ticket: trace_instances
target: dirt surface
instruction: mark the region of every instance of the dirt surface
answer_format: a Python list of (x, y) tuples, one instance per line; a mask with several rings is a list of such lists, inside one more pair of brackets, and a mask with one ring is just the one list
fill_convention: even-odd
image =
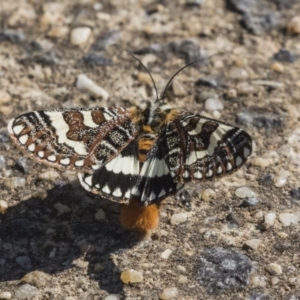
[[(0, 299), (106, 299), (159, 299), (300, 299), (300, 262), (299, 258), (300, 202), (299, 178), (300, 174), (300, 1), (253, 0), (243, 1), (208, 0), (192, 1), (103, 1), (81, 0), (52, 2), (33, 0), (6, 1), (0, 0), (0, 212)], [(141, 239), (137, 234), (123, 230), (119, 222), (119, 206), (115, 203), (93, 197), (85, 192), (72, 172), (61, 172), (24, 157), (10, 141), (6, 127), (10, 119), (24, 112), (54, 108), (106, 106), (117, 105), (127, 107), (138, 104), (144, 99), (155, 99), (156, 95), (149, 77), (145, 76), (143, 68), (127, 54), (112, 45), (116, 43), (137, 55), (153, 75), (160, 94), (169, 79), (179, 68), (196, 59), (203, 59), (176, 76), (167, 95), (168, 102), (176, 107), (222, 120), (245, 129), (253, 137), (254, 149), (252, 156), (239, 171), (218, 181), (186, 186), (182, 193), (163, 202), (159, 227), (149, 238)], [(141, 282), (124, 284), (119, 276), (127, 269), (135, 269)], [(84, 74), (95, 82), (96, 87), (82, 89), (78, 81), (79, 74)], [(184, 222), (174, 225), (170, 220), (176, 213), (183, 213)], [(209, 110), (208, 99), (212, 99), (218, 110)], [(173, 294), (161, 295), (164, 289), (174, 287)], [(83, 28), (77, 38), (75, 28)], [(238, 193), (240, 187), (249, 187), (241, 191), (246, 197)]]

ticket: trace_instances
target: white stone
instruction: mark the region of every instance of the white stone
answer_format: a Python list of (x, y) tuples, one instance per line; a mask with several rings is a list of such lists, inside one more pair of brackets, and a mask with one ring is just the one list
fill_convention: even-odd
[(223, 110), (224, 108), (224, 107), (221, 101), (217, 98), (208, 98), (205, 102), (205, 109), (209, 111), (219, 110)]
[(258, 239), (249, 239), (251, 240), (247, 240), (245, 243), (245, 245), (254, 250), (257, 250), (258, 249), (262, 242), (262, 240)]
[(213, 199), (214, 197), (215, 199), (216, 193), (213, 189), (207, 188), (209, 189), (205, 189), (202, 194), (201, 197), (204, 201), (209, 201)]
[(90, 37), (91, 33), (91, 28), (87, 27), (77, 27), (71, 31), (70, 41), (72, 45), (78, 45), (76, 46), (82, 45), (86, 43)]
[(44, 180), (48, 180), (53, 181), (60, 177), (60, 174), (55, 170), (50, 169), (46, 171), (39, 174), (39, 178)]
[(118, 294), (111, 294), (107, 296), (103, 299), (106, 300), (120, 300), (124, 297), (122, 295)]
[(122, 272), (120, 277), (123, 282), (126, 283), (135, 283), (142, 282), (143, 280), (143, 274), (139, 271), (137, 271), (133, 269), (129, 269)]
[(4, 200), (0, 200), (0, 214), (4, 214), (6, 211), (8, 207), (8, 205), (6, 201)]
[(26, 182), (25, 178), (21, 177), (10, 177), (12, 178), (7, 178), (6, 182), (5, 180), (6, 186), (7, 186), (13, 189), (23, 187), (25, 186)]
[(246, 187), (241, 187), (239, 188), (235, 191), (235, 195), (240, 198), (252, 198), (256, 196), (256, 195), (250, 188)]
[(178, 282), (182, 284), (186, 284), (188, 281), (188, 277), (184, 275), (179, 275)]
[(298, 223), (299, 219), (298, 219), (297, 215), (290, 213), (281, 213), (280, 215), (279, 213), (279, 218), (280, 222), (284, 225), (282, 226), (291, 226), (289, 225), (294, 224)]
[(266, 285), (266, 278), (263, 276), (256, 276), (252, 278), (251, 282), (252, 286), (257, 287), (265, 287)]
[(84, 74), (81, 74), (77, 76), (76, 86), (79, 90), (80, 89), (89, 91), (90, 93), (96, 96), (102, 97), (105, 100), (107, 100), (109, 96), (109, 93), (101, 87), (99, 86), (93, 81)]
[(0, 292), (0, 299), (11, 299), (11, 295), (12, 296), (10, 292), (6, 291), (2, 292)]
[(277, 187), (282, 187), (286, 185), (287, 183), (287, 178), (289, 177), (290, 173), (290, 172), (286, 170), (283, 170), (279, 171), (277, 176), (274, 177), (274, 185)]
[(18, 299), (30, 299), (36, 296), (38, 292), (38, 289), (35, 287), (31, 285), (27, 284), (23, 284), (16, 290), (15, 295)]
[(275, 222), (276, 217), (276, 213), (274, 212), (270, 212), (266, 214), (264, 218), (264, 224), (265, 228), (269, 228), (273, 226)]
[(183, 223), (187, 221), (188, 217), (187, 213), (181, 212), (183, 213), (177, 213), (172, 215), (170, 222), (173, 225), (177, 225)]
[(166, 250), (162, 252), (160, 256), (161, 258), (166, 260), (167, 259), (169, 258), (172, 252), (172, 250), (170, 249), (166, 249)]
[(159, 294), (159, 298), (163, 300), (169, 300), (169, 299), (177, 297), (178, 293), (178, 289), (175, 287), (168, 287), (164, 289), (163, 292)]
[(278, 276), (282, 274), (282, 267), (279, 265), (275, 263), (270, 263), (270, 264), (266, 266), (266, 270), (272, 275), (274, 275)]

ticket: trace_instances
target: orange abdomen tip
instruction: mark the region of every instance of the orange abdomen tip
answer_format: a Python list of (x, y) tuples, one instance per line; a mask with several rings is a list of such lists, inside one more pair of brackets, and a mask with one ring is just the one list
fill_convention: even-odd
[(128, 205), (122, 204), (120, 208), (120, 220), (122, 225), (125, 229), (132, 230), (137, 230), (146, 233), (154, 229), (158, 226), (159, 218), (159, 210), (157, 204), (152, 204), (148, 206), (141, 206), (140, 203), (132, 201)]

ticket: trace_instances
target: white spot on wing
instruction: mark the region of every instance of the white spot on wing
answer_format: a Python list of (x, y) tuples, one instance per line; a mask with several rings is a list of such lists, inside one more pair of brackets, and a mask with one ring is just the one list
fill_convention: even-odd
[(108, 121), (112, 119), (114, 117), (111, 116), (107, 113), (103, 112), (104, 118)]
[(84, 160), (83, 159), (82, 160), (78, 160), (73, 164), (77, 167), (82, 167), (84, 164)]
[(232, 170), (233, 167), (231, 163), (229, 162), (227, 162), (227, 165), (226, 170), (228, 171)]
[(56, 156), (52, 154), (53, 155), (51, 155), (47, 157), (48, 161), (49, 161), (53, 162), (56, 161)]
[(28, 139), (28, 135), (24, 135), (20, 137), (19, 138), (19, 142), (24, 145), (25, 145)]
[(189, 173), (186, 169), (183, 174), (184, 179), (185, 178), (189, 178)]
[[(14, 134), (19, 135), (25, 127), (26, 126), (20, 125), (16, 125), (18, 126), (12, 127), (12, 129)], [(9, 126), (12, 126), (10, 124), (9, 124)], [(15, 120), (10, 120), (13, 121)], [(9, 127), (7, 127), (9, 128), (11, 127)]]
[(85, 177), (84, 180), (89, 186), (92, 186), (92, 175)]
[(221, 174), (223, 170), (221, 166), (220, 165), (217, 169), (217, 173), (220, 174)]
[(141, 176), (154, 178), (155, 177), (160, 177), (164, 175), (166, 175), (170, 173), (169, 169), (164, 159), (150, 158), (152, 159), (146, 160), (146, 161), (143, 165), (141, 172)]
[(94, 122), (92, 118), (91, 111), (80, 111), (81, 115), (82, 114), (84, 119), (83, 120), (84, 125), (86, 125), (88, 127), (95, 128), (100, 126)]
[(42, 158), (43, 158), (45, 153), (43, 152), (45, 151), (39, 151), (38, 154), (39, 157)]
[(116, 197), (121, 197), (122, 196), (122, 192), (121, 192), (120, 188), (116, 188), (113, 192), (113, 195)]
[(125, 198), (129, 199), (131, 194), (130, 190), (127, 190), (127, 191), (124, 196)]
[(244, 153), (243, 151), (244, 157), (245, 158), (247, 158), (250, 154), (251, 152), (249, 148), (248, 147), (244, 147)]
[(194, 164), (197, 160), (200, 160), (204, 158), (207, 154), (207, 152), (205, 151), (192, 151), (188, 157), (187, 156), (186, 163), (188, 165), (190, 165)]
[(61, 159), (60, 162), (62, 165), (69, 165), (70, 163), (70, 158), (63, 158), (65, 159)]
[(102, 189), (103, 192), (107, 194), (110, 194), (111, 192), (108, 186), (106, 184)]
[(241, 157), (239, 156), (237, 156), (236, 159), (236, 166), (237, 166), (241, 165), (243, 161)]
[(210, 168), (206, 174), (206, 177), (211, 177), (213, 174), (213, 170)]
[(167, 192), (163, 189), (162, 189), (158, 196), (159, 197), (163, 197), (166, 193)]
[(80, 182), (84, 189), (88, 191), (91, 191), (91, 187), (89, 185), (84, 182), (83, 178), (84, 174), (80, 173), (79, 172), (78, 177)]
[(32, 152), (34, 151), (36, 146), (35, 145), (34, 143), (28, 146), (28, 150)]
[[(132, 156), (124, 156), (120, 153), (113, 159), (104, 166), (107, 170), (116, 174), (122, 173), (125, 175), (137, 175), (139, 172), (139, 162), (136, 157)], [(96, 167), (99, 168), (99, 166)]]
[(69, 127), (67, 123), (65, 121), (61, 112), (53, 112), (45, 111), (44, 113), (49, 117), (51, 121), (51, 125), (56, 129), (56, 133), (58, 136), (58, 143), (61, 144), (65, 144), (73, 148), (76, 153), (80, 155), (88, 155), (87, 151), (86, 146), (83, 142), (77, 141), (73, 141), (67, 138), (67, 132), (69, 131)]
[(201, 172), (199, 171), (197, 171), (194, 173), (194, 177), (197, 179), (202, 179), (202, 177), (203, 177)]

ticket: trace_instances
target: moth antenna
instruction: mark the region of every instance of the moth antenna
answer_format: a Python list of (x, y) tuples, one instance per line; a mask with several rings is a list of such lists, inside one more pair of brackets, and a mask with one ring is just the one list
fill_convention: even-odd
[(112, 45), (114, 46), (125, 52), (134, 59), (139, 62), (139, 63), (144, 69), (148, 74), (150, 77), (154, 87), (156, 95), (156, 101), (159, 101), (159, 97), (157, 88), (154, 80), (150, 72), (146, 67), (141, 61), (141, 60), (137, 58), (134, 54), (124, 49), (120, 46), (116, 44)]
[(191, 62), (187, 64), (181, 68), (177, 71), (172, 76), (166, 85), (166, 86), (162, 94), (161, 95), (160, 100), (164, 101), (166, 94), (167, 91), (171, 83), (176, 76), (182, 71), (186, 68), (196, 63), (203, 61), (207, 59), (210, 59), (215, 56), (219, 55), (224, 54), (224, 52), (220, 52), (215, 54), (214, 54), (206, 58), (199, 59)]

